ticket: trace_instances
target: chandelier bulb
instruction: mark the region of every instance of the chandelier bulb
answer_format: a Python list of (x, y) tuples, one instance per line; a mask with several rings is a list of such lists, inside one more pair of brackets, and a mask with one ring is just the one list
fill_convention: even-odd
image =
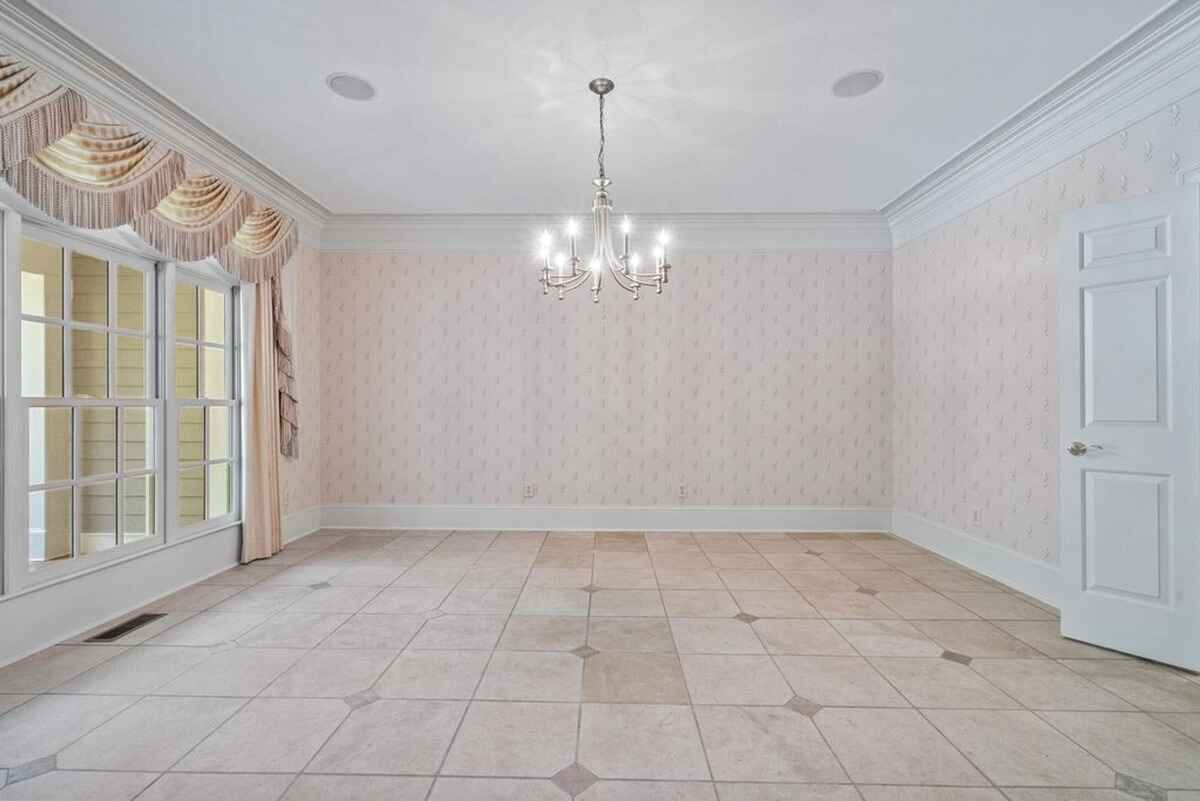
[(572, 237), (572, 238), (577, 236), (579, 232), (579, 223), (573, 218), (568, 220), (566, 227), (567, 236)]
[(665, 247), (669, 243), (670, 237), (669, 233), (664, 229), (659, 231), (657, 238), (658, 245)]
[(635, 272), (640, 265), (641, 261), (639, 253), (633, 253), (630, 258), (630, 263), (632, 267)]
[(657, 245), (654, 249), (653, 253), (655, 258), (661, 260), (665, 255), (665, 248), (661, 245)]
[(632, 226), (631, 222), (628, 216), (623, 218), (621, 226), (621, 230), (623, 234), (628, 234), (631, 232)]

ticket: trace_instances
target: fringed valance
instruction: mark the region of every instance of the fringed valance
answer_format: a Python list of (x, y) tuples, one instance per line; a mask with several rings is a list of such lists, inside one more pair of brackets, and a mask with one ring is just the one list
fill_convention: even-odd
[(89, 119), (75, 124), (67, 135), (6, 171), (5, 178), (16, 191), (47, 214), (70, 225), (90, 229), (107, 229), (126, 224), (154, 209), (185, 177), (182, 155), (119, 123)]
[(8, 55), (0, 54), (0, 171), (9, 169), (67, 134), (75, 124), (84, 118), (85, 104), (82, 97), (46, 75)]
[(271, 207), (262, 207), (249, 214), (232, 240), (218, 255), (219, 262), (230, 272), (245, 281), (257, 283), (277, 275), (285, 263), (290, 259), (298, 243), (298, 235), (294, 222)]
[(181, 261), (198, 261), (215, 255), (232, 242), (254, 209), (255, 203), (252, 195), (213, 175), (195, 175), (184, 180), (148, 214), (134, 220), (131, 225), (137, 233), (160, 253)]

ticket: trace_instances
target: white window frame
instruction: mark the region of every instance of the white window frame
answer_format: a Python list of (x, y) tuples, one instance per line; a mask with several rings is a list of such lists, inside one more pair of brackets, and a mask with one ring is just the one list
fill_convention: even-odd
[[(242, 306), (238, 281), (211, 262), (180, 264), (167, 261), (155, 262), (136, 252), (95, 240), (64, 225), (29, 220), (0, 204), (0, 342), (2, 359), (3, 402), (0, 406), (0, 431), (3, 435), (0, 506), (4, 526), (0, 546), (0, 599), (68, 579), (154, 551), (238, 525), (241, 521), (244, 456), (242, 452)], [(149, 271), (157, 306), (148, 309), (149, 379), (156, 390), (149, 399), (68, 399), (69, 376), (64, 375), (64, 399), (26, 399), (22, 396), (20, 281), (21, 246), (25, 237), (80, 251), (113, 262)], [(153, 407), (156, 440), (154, 453), (155, 477), (156, 530), (154, 536), (95, 553), (47, 562), (29, 570), (29, 511), (28, 408), (32, 405), (131, 407)], [(229, 350), (227, 384), (229, 388), (231, 465), (230, 514), (185, 527), (178, 526), (178, 410), (175, 388), (174, 292), (177, 276), (197, 285), (227, 293), (226, 346)], [(64, 296), (69, 292), (69, 266), (64, 266)], [(110, 342), (109, 382), (115, 364)], [(110, 320), (115, 321), (115, 306), (110, 294)], [(73, 503), (72, 515), (78, 518), (78, 504)], [(76, 446), (72, 458), (77, 461), (80, 451)], [(118, 443), (118, 471), (122, 467)], [(63, 259), (69, 265), (69, 251)]]
[[(225, 276), (204, 263), (190, 264), (166, 263), (162, 272), (163, 328), (166, 344), (161, 353), (165, 365), (164, 375), (171, 377), (166, 386), (166, 404), (168, 433), (166, 454), (168, 531), (173, 533), (173, 539), (185, 539), (236, 524), (241, 520), (242, 451), (241, 442), (242, 396), (241, 383), (240, 288), (235, 280)], [(189, 462), (187, 468), (203, 466), (206, 485), (209, 464), (230, 463), (230, 513), (217, 518), (207, 518), (207, 489), (205, 496), (205, 519), (185, 527), (179, 525), (179, 425), (182, 407), (225, 406), (229, 408), (230, 458)], [(226, 298), (225, 343), (221, 346), (228, 350), (229, 356), (226, 365), (226, 385), (229, 389), (229, 400), (203, 398), (203, 347), (206, 343), (200, 338), (203, 321), (197, 317), (197, 339), (176, 336), (174, 328), (176, 289), (180, 280), (198, 287), (224, 293)], [(176, 398), (175, 377), (176, 345), (181, 342), (197, 345), (197, 398)]]

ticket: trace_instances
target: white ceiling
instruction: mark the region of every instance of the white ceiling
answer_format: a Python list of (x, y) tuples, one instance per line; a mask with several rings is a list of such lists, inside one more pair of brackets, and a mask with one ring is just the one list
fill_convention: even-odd
[[(1163, 0), (689, 0), (579, 3), (545, 0), (387, 2), (383, 0), (106, 0), (36, 0), (39, 6), (336, 213), (531, 212), (588, 208), (596, 152), (596, 104), (586, 85), (593, 76), (608, 75), (618, 86), (606, 105), (609, 137), (606, 162), (617, 207), (648, 212), (788, 212), (879, 208), (1159, 9)], [(859, 99), (833, 98), (829, 85), (842, 74), (862, 66), (880, 69), (888, 76), (880, 90)], [(342, 100), (325, 89), (324, 77), (335, 70), (361, 74), (376, 84), (378, 98), (365, 104)]]

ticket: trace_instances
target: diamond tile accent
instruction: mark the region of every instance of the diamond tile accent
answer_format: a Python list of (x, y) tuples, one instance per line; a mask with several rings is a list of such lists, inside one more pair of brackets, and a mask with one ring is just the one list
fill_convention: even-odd
[(585, 660), (599, 653), (599, 651), (590, 647), (591, 646), (584, 645), (572, 650), (571, 653)]
[(594, 593), (600, 590), (601, 588), (593, 584), (589, 584), (581, 588), (584, 591), (590, 594)]
[(1121, 773), (1116, 773), (1116, 789), (1131, 796), (1149, 801), (1167, 801), (1168, 795), (1167, 791), (1158, 786)]
[(369, 689), (344, 697), (344, 702), (353, 709), (358, 709), (380, 700), (380, 697), (373, 689)]
[(972, 661), (972, 657), (952, 651), (944, 650), (940, 657), (949, 661), (956, 662), (965, 665), (970, 665)]
[(810, 549), (805, 551), (806, 554), (814, 556), (821, 556), (823, 552), (820, 552), (813, 550)]
[(748, 624), (755, 622), (759, 619), (757, 616), (742, 612), (734, 616), (734, 620), (735, 619)]
[(310, 589), (317, 590), (329, 588), (333, 585), (327, 582), (320, 582), (308, 586)]
[(795, 696), (786, 703), (785, 706), (801, 714), (809, 717), (813, 716), (822, 709), (821, 705), (800, 696)]
[(877, 595), (878, 591), (877, 590), (865, 587), (858, 587), (857, 592), (868, 595), (872, 596)]
[(52, 755), (34, 760), (10, 769), (7, 777), (8, 783), (13, 784), (57, 770), (57, 755)]
[(578, 763), (574, 763), (553, 775), (550, 780), (570, 796), (574, 797), (582, 793), (598, 781), (598, 777), (585, 767)]

